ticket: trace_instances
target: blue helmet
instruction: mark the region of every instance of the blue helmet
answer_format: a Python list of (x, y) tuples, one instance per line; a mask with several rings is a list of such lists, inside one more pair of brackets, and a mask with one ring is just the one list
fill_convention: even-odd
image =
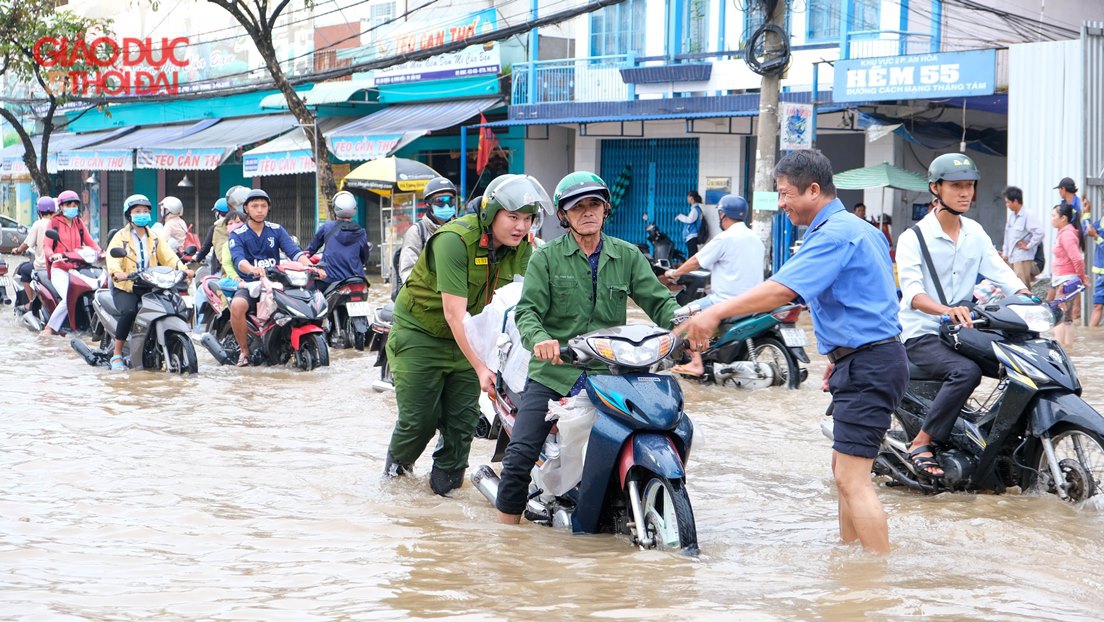
[(227, 200), (224, 198), (220, 198), (214, 203), (213, 212), (221, 214), (226, 214), (229, 210), (229, 206)]
[(743, 197), (735, 194), (727, 194), (722, 197), (718, 204), (718, 209), (721, 214), (735, 221), (742, 221), (746, 220), (748, 212), (748, 203)]

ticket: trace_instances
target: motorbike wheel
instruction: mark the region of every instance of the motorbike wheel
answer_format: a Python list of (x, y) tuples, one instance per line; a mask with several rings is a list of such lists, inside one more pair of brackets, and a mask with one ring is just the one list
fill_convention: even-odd
[[(1076, 425), (1068, 425), (1057, 429), (1051, 438), (1056, 457), (1068, 488), (1068, 500), (1073, 503), (1078, 503), (1104, 491), (1104, 440), (1096, 433)], [(1039, 474), (1038, 486), (1041, 491), (1056, 494), (1057, 490), (1050, 471), (1049, 463), (1041, 447), (1036, 467)]]
[(324, 336), (317, 334), (310, 334), (301, 344), (301, 346), (295, 355), (296, 359), (296, 365), (300, 370), (309, 371), (315, 368), (329, 365), (329, 357), (328, 348)]
[(797, 389), (801, 382), (801, 374), (796, 361), (788, 350), (781, 342), (769, 337), (756, 340), (757, 344), (755, 350), (756, 358), (759, 362), (769, 364), (774, 368), (775, 386), (784, 386), (791, 389)]
[(165, 361), (166, 370), (171, 373), (186, 374), (193, 374), (198, 372), (198, 361), (194, 346), (187, 335), (177, 332), (167, 334), (169, 359)]
[(696, 555), (698, 546), (694, 516), (687, 491), (683, 480), (672, 480), (653, 474), (642, 489), (642, 510), (648, 537), (652, 538), (657, 549), (679, 550)]

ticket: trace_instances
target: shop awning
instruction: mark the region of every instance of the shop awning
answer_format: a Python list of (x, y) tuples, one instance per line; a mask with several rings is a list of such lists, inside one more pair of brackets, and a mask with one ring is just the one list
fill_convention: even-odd
[[(136, 128), (130, 127), (95, 132), (79, 133), (56, 132), (51, 134), (49, 145), (50, 153), (47, 164), (48, 173), (55, 173), (59, 170), (64, 170), (58, 168), (58, 154), (103, 142), (132, 132)], [(22, 161), (24, 153), (22, 142), (20, 142), (0, 150), (0, 166), (6, 174), (19, 174), (28, 172)], [(30, 138), (37, 152), (41, 148), (41, 135), (35, 135)]]
[(190, 123), (141, 127), (120, 136), (94, 144), (93, 146), (57, 152), (57, 170), (88, 170), (129, 171), (134, 169), (134, 150), (158, 145), (187, 137), (210, 127), (219, 121), (215, 119), (207, 119), (198, 122)]
[[(316, 168), (312, 155), (308, 138), (305, 132), (307, 128), (296, 128), (242, 154), (244, 177), (282, 175), (314, 172)], [(320, 135), (351, 121), (350, 117), (333, 117), (318, 120)]]
[[(299, 95), (307, 106), (312, 106), (366, 101), (365, 92), (376, 87), (373, 79), (359, 79), (315, 84), (312, 88), (306, 91), (300, 91)], [(288, 109), (285, 96), (281, 93), (274, 93), (262, 99), (259, 105), (261, 109)]]
[(331, 152), (339, 159), (346, 161), (366, 161), (390, 155), (408, 143), (432, 131), (455, 126), (499, 104), (498, 98), (440, 102), (391, 106), (337, 128), (326, 134), (327, 143)]
[(169, 170), (215, 170), (234, 151), (288, 131), (298, 125), (293, 115), (270, 115), (266, 116), (223, 119), (203, 130), (185, 137), (166, 142), (155, 147), (138, 148), (136, 167)]

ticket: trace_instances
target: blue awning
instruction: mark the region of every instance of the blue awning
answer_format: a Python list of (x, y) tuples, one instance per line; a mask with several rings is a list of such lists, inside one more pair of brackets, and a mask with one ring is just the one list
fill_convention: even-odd
[(138, 149), (136, 167), (141, 168), (152, 168), (164, 170), (215, 170), (234, 151), (284, 133), (299, 125), (291, 114), (223, 119), (203, 130), (156, 145)]
[(437, 102), (391, 106), (337, 128), (325, 134), (329, 149), (337, 158), (346, 161), (365, 161), (390, 155), (410, 142), (433, 131), (456, 126), (499, 104), (501, 100), (496, 98), (446, 102)]

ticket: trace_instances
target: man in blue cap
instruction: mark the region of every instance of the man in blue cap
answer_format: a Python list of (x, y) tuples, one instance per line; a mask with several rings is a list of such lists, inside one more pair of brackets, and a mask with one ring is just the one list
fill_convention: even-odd
[[(678, 268), (666, 271), (664, 281), (673, 286), (680, 276), (699, 269), (711, 270), (712, 293), (699, 303), (704, 308), (743, 293), (763, 281), (765, 250), (762, 240), (746, 226), (748, 203), (743, 197), (730, 193), (721, 198), (717, 208), (722, 233), (712, 239), (701, 249)], [(677, 366), (672, 370), (677, 373), (699, 377), (705, 371), (700, 352), (693, 352), (689, 364)]]

